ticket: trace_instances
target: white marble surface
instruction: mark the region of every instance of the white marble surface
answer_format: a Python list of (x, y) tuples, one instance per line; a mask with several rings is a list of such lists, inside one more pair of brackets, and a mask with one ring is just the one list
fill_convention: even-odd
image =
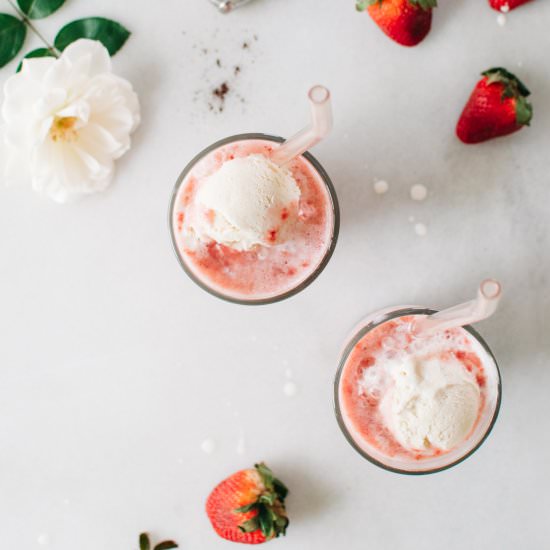
[[(548, 429), (550, 372), (550, 224), (548, 155), (550, 150), (550, 3), (539, 0), (510, 14), (503, 28), (484, 1), (441, 0), (430, 37), (416, 49), (401, 48), (384, 37), (365, 16), (355, 13), (352, 0), (258, 0), (232, 15), (221, 16), (204, 0), (179, 0), (118, 2), (73, 0), (38, 27), (50, 37), (65, 22), (88, 14), (117, 18), (134, 32), (114, 61), (115, 70), (133, 82), (142, 100), (143, 120), (130, 153), (118, 165), (116, 184), (107, 193), (62, 208), (23, 189), (0, 189), (0, 522), (3, 549), (135, 550), (140, 530), (176, 539), (183, 549), (206, 550), (231, 547), (212, 533), (202, 507), (210, 488), (226, 474), (260, 459), (266, 460), (292, 488), (288, 503), (292, 521), (288, 537), (270, 544), (290, 550), (498, 549), (548, 549), (550, 434)], [(284, 303), (258, 308), (240, 307), (215, 300), (188, 281), (172, 254), (166, 222), (168, 200), (177, 175), (193, 154), (220, 137), (249, 130), (289, 135), (307, 120), (306, 89), (319, 81), (333, 91), (336, 124), (333, 135), (313, 151), (331, 175), (339, 192), (343, 219), (340, 242), (328, 268), (308, 290)], [(500, 361), (504, 387), (502, 413), (490, 438), (472, 458), (448, 472), (414, 479), (387, 473), (362, 460), (346, 443), (333, 418), (331, 395), (339, 349), (349, 329), (363, 314), (383, 306), (407, 302), (443, 307), (468, 298), (486, 275), (502, 279), (506, 295), (499, 314), (479, 327)], [(513, 136), (473, 147), (464, 146), (452, 135), (456, 118), (481, 70), (500, 64), (522, 77), (533, 92), (535, 115), (532, 127)], [(208, 111), (209, 91), (228, 77), (232, 89), (222, 114)], [(430, 193), (424, 202), (411, 201), (408, 190), (417, 182), (426, 185)], [(377, 177), (389, 182), (389, 192), (379, 196), (372, 188)], [(285, 396), (286, 370), (290, 368), (297, 395)], [(209, 456), (200, 447), (207, 437), (218, 443)], [(425, 237), (415, 235), (414, 222), (427, 225)], [(1, 81), (16, 67), (14, 63), (0, 72)]]

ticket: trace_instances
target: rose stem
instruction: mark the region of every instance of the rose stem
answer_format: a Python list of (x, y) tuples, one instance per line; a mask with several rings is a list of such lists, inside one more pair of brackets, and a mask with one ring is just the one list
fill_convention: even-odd
[(30, 20), (18, 7), (12, 0), (8, 0), (9, 3), (19, 16), (21, 19), (40, 40), (44, 43), (47, 48), (55, 57), (59, 57), (60, 53), (54, 46), (50, 44), (38, 30)]

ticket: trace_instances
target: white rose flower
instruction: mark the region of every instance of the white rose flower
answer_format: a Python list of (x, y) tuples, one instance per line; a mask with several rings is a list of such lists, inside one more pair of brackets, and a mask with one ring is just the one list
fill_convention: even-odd
[(81, 39), (68, 46), (59, 58), (33, 58), (24, 60), (21, 71), (8, 78), (4, 87), (4, 101), (1, 112), (4, 124), (0, 131), (0, 138), (3, 142), (0, 151), (0, 166), (6, 182), (24, 179), (31, 182), (34, 189), (47, 195), (61, 203), (77, 194), (92, 193), (104, 190), (110, 183), (114, 174), (114, 160), (123, 155), (130, 147), (130, 135), (140, 122), (139, 103), (130, 83), (112, 73), (110, 57), (105, 47), (98, 41)]

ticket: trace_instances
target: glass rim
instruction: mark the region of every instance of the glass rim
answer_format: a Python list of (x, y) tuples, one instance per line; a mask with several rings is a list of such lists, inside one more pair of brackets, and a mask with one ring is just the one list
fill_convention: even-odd
[(395, 318), (407, 315), (430, 315), (438, 312), (434, 309), (417, 306), (410, 306), (404, 307), (400, 306), (396, 309), (387, 309), (378, 317), (374, 311), (373, 318), (353, 334), (342, 351), (334, 381), (333, 405), (337, 422), (344, 436), (350, 445), (364, 458), (373, 464), (387, 471), (405, 475), (426, 475), (444, 471), (461, 463), (477, 451), (489, 436), (495, 424), (499, 414), (502, 396), (502, 386), (500, 370), (496, 359), (488, 345), (478, 332), (470, 324), (462, 327), (474, 337), (494, 362), (497, 378), (496, 401), (491, 420), (485, 432), (478, 442), (462, 456), (445, 465), (425, 470), (408, 470), (387, 465), (370, 455), (356, 443), (345, 424), (340, 404), (339, 392), (341, 377), (344, 367), (351, 352), (358, 342), (369, 332), (384, 323)]
[(314, 156), (307, 151), (300, 155), (308, 161), (321, 178), (329, 194), (333, 215), (332, 231), (330, 243), (325, 252), (322, 259), (315, 269), (302, 281), (294, 287), (282, 293), (269, 297), (253, 299), (242, 298), (228, 295), (209, 286), (196, 275), (187, 264), (179, 250), (173, 224), (173, 217), (176, 200), (182, 183), (197, 162), (216, 149), (230, 143), (241, 141), (258, 139), (280, 143), (285, 141), (283, 137), (260, 133), (244, 133), (230, 136), (215, 142), (198, 153), (185, 167), (177, 179), (171, 195), (168, 213), (168, 222), (172, 245), (174, 251), (180, 265), (189, 278), (202, 289), (215, 297), (231, 303), (242, 305), (265, 305), (278, 302), (294, 296), (309, 286), (324, 270), (332, 256), (338, 239), (340, 226), (340, 213), (338, 200), (335, 188), (328, 174)]

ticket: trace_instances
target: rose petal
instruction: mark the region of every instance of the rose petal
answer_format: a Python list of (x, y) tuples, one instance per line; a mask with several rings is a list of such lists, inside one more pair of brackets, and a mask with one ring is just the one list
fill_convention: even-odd
[(75, 127), (78, 128), (86, 125), (89, 119), (90, 115), (91, 108), (89, 102), (83, 99), (81, 99), (72, 103), (63, 109), (60, 110), (55, 114), (59, 117), (73, 117), (77, 118), (79, 122)]
[(55, 88), (46, 91), (42, 96), (36, 100), (32, 106), (33, 114), (36, 118), (40, 118), (49, 117), (64, 105), (67, 98), (67, 91), (62, 88)]
[(45, 75), (49, 69), (56, 61), (56, 59), (52, 57), (43, 57), (41, 58), (27, 58), (23, 59), (21, 71), (13, 76), (20, 75), (27, 79), (37, 83), (41, 83)]
[(101, 155), (107, 157), (117, 158), (123, 154), (127, 149), (127, 144), (118, 140), (104, 127), (92, 122), (79, 131), (79, 143), (88, 151), (95, 155)]
[(88, 77), (93, 77), (100, 74), (107, 73), (111, 73), (111, 59), (107, 50), (99, 41), (84, 39), (79, 39), (68, 46), (63, 52), (62, 57), (70, 62), (74, 65), (79, 66), (80, 70), (85, 72)]

